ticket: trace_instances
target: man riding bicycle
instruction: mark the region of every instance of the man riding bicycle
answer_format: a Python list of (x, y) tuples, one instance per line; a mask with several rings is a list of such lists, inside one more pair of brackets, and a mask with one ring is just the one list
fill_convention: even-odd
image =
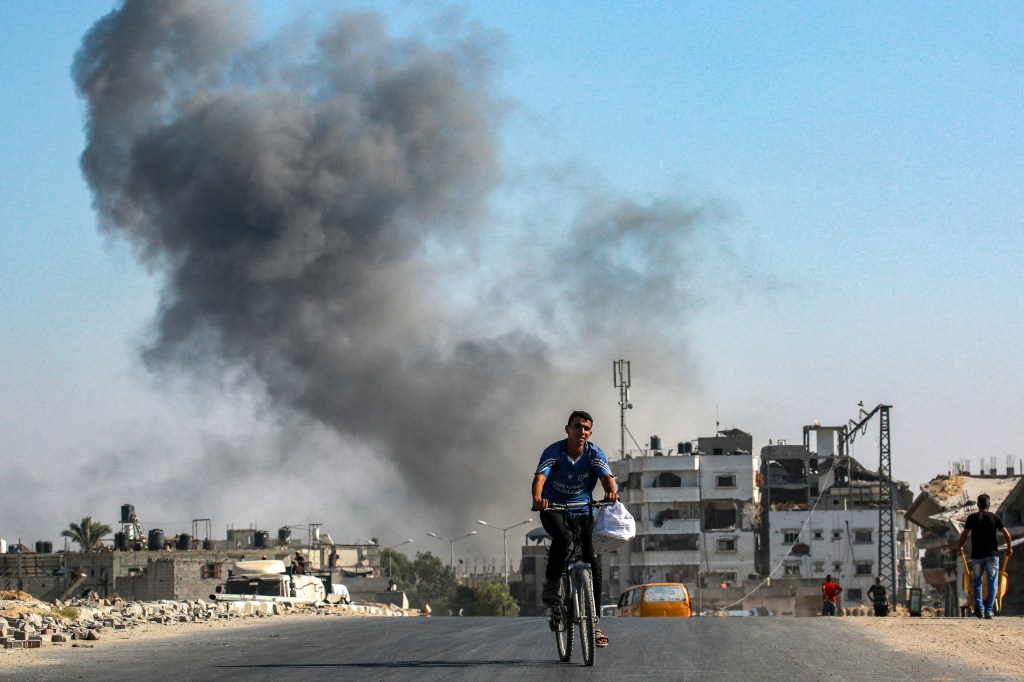
[[(599, 480), (605, 492), (604, 502), (618, 502), (617, 486), (604, 452), (590, 441), (594, 419), (585, 411), (573, 411), (570, 415), (565, 430), (567, 438), (549, 445), (541, 454), (532, 485), (533, 510), (543, 511), (551, 504), (587, 503), (593, 500), (591, 494)], [(571, 512), (544, 512), (540, 517), (543, 526), (552, 538), (546, 570), (542, 599), (547, 604), (558, 603), (558, 581), (565, 568), (567, 548), (573, 537), (572, 528), (567, 526), (564, 514), (572, 513), (576, 523), (580, 524), (583, 560), (591, 564), (594, 584), (599, 595), (602, 583), (602, 571), (599, 559), (594, 553), (592, 540), (593, 518), (589, 509), (585, 507)], [(595, 629), (596, 646), (607, 646), (609, 640), (600, 630)]]

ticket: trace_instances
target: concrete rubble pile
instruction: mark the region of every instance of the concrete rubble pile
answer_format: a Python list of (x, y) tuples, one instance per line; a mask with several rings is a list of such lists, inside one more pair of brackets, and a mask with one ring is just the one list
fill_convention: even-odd
[(52, 604), (29, 599), (0, 600), (0, 645), (5, 649), (39, 649), (43, 643), (59, 644), (73, 642), (71, 646), (83, 646), (82, 642), (96, 641), (107, 632), (124, 631), (128, 635), (133, 628), (148, 624), (165, 625), (207, 623), (219, 620), (294, 614), (392, 616), (420, 615), (418, 611), (406, 610), (387, 604), (357, 604), (339, 605), (316, 603), (300, 605), (268, 601), (180, 601), (132, 602), (116, 599), (112, 601), (75, 599), (65, 602), (57, 601)]

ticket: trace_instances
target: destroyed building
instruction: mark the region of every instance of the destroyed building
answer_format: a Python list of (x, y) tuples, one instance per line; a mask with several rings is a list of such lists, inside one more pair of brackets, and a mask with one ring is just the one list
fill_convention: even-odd
[[(956, 550), (966, 517), (977, 510), (976, 501), (980, 494), (988, 494), (991, 499), (991, 511), (1000, 516), (1017, 545), (1024, 535), (1024, 476), (1018, 475), (1018, 469), (1008, 462), (1004, 475), (997, 474), (993, 462), (985, 474), (972, 476), (966, 466), (959, 463), (952, 472), (938, 476), (922, 486), (920, 492), (907, 512), (907, 519), (921, 528), (919, 547), (924, 551), (921, 558), (922, 576), (925, 582), (940, 594), (944, 615), (959, 616), (961, 604), (967, 602), (961, 586), (965, 567)], [(1008, 615), (1024, 615), (1024, 571), (1017, 569), (1021, 564), (1011, 563), (1007, 569), (1011, 575), (1001, 613)], [(999, 560), (1002, 567), (1006, 558), (1003, 549)], [(970, 543), (965, 548), (969, 558)]]
[[(879, 537), (879, 475), (845, 453), (845, 427), (823, 427), (816, 425), (804, 428), (804, 445), (792, 445), (781, 441), (761, 449), (761, 473), (764, 513), (760, 528), (759, 571), (775, 582), (785, 581), (814, 586), (820, 585), (829, 573), (844, 587), (843, 606), (863, 606), (868, 604), (867, 590), (879, 574), (879, 543), (886, 540)], [(898, 601), (906, 599), (908, 588), (917, 584), (918, 568), (915, 530), (908, 529), (905, 512), (913, 500), (907, 482), (893, 481), (894, 532)], [(797, 607), (798, 615), (811, 615), (820, 610), (820, 595), (812, 590)]]

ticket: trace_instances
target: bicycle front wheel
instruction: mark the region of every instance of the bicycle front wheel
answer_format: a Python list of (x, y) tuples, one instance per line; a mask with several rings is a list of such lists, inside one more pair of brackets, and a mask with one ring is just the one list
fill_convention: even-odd
[(578, 575), (578, 597), (580, 604), (580, 618), (579, 622), (580, 634), (580, 642), (585, 666), (593, 666), (595, 662), (595, 647), (596, 609), (594, 597), (594, 590), (591, 569), (581, 569)]
[(562, 662), (568, 662), (572, 659), (574, 641), (573, 618), (571, 599), (571, 592), (568, 575), (564, 573), (559, 582), (559, 597), (558, 604), (552, 607), (552, 628), (555, 632), (557, 649), (559, 658)]

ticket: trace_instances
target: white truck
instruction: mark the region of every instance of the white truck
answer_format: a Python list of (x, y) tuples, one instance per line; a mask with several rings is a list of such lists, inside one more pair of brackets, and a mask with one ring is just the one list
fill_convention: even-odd
[(298, 574), (288, 574), (284, 562), (279, 560), (236, 561), (234, 569), (224, 585), (217, 587), (217, 594), (211, 595), (212, 599), (219, 601), (266, 601), (296, 603), (307, 603), (322, 602), (326, 600), (326, 591), (323, 583), (318, 577)]

